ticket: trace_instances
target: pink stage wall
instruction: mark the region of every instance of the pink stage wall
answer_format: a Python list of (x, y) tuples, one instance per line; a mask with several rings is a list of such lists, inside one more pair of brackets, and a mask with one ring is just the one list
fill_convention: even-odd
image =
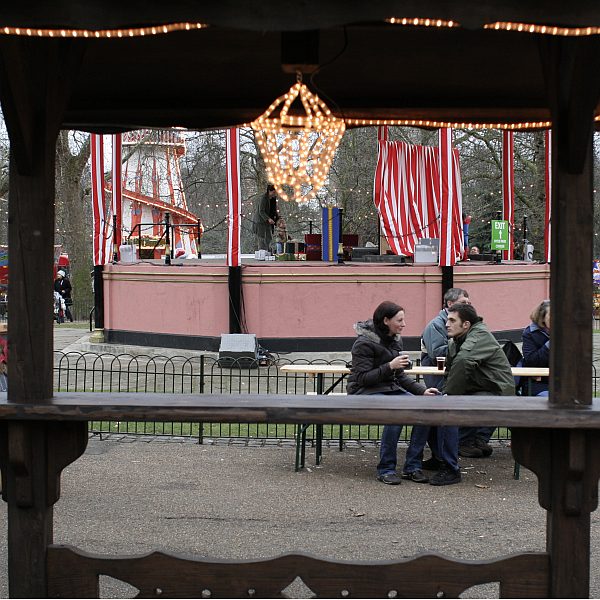
[[(243, 305), (247, 332), (256, 334), (260, 338), (350, 338), (354, 336), (353, 323), (370, 317), (379, 302), (390, 298), (406, 308), (407, 325), (402, 336), (419, 336), (427, 323), (441, 308), (441, 270), (435, 266), (398, 266), (390, 264), (352, 263), (333, 265), (317, 263), (270, 262), (243, 266), (242, 275)], [(226, 266), (200, 263), (169, 267), (144, 263), (135, 265), (106, 265), (105, 270), (105, 330), (193, 336), (219, 337), (229, 331), (228, 270)], [(536, 303), (549, 296), (549, 265), (527, 264), (469, 264), (454, 267), (454, 285), (468, 290), (474, 305), (493, 331), (518, 330), (528, 325), (530, 313)]]

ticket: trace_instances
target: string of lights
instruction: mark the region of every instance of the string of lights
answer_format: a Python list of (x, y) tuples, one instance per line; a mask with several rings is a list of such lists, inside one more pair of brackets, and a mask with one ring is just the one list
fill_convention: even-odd
[[(181, 22), (160, 24), (142, 27), (130, 27), (107, 29), (67, 28), (41, 28), (21, 26), (8, 26), (0, 27), (0, 34), (31, 37), (86, 38), (112, 38), (135, 37), (165, 34), (180, 31), (189, 31), (208, 28), (209, 24), (197, 22)], [(497, 21), (490, 23), (483, 24), (483, 29), (499, 30), (522, 33), (570, 37), (580, 37), (596, 35), (600, 34), (600, 27), (595, 26), (579, 27), (568, 27), (553, 25), (504, 21)], [(413, 17), (392, 17), (384, 18), (385, 23), (397, 26), (427, 27), (444, 28), (460, 28), (462, 24), (453, 20)]]

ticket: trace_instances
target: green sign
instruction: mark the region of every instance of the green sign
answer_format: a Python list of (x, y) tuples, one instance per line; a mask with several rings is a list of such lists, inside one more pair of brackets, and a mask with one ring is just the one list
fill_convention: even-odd
[(500, 220), (492, 220), (491, 223), (492, 227), (491, 246), (491, 250), (509, 250), (509, 230), (508, 221)]

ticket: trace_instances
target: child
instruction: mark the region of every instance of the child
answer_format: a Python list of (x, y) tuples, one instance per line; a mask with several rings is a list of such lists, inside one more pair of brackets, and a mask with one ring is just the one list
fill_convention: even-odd
[(285, 249), (285, 243), (292, 238), (288, 235), (286, 223), (283, 217), (279, 216), (275, 224), (275, 230), (274, 235), (276, 246), (276, 253), (280, 254), (284, 253)]

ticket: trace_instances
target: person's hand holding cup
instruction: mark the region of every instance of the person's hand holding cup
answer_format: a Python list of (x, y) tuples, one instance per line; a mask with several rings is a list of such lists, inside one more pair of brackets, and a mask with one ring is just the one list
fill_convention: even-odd
[(396, 357), (389, 363), (391, 368), (394, 370), (399, 369), (405, 369), (409, 367), (411, 363), (410, 362), (410, 357), (407, 355), (400, 355)]
[(446, 358), (444, 357), (437, 357), (436, 359), (437, 365), (437, 369), (441, 371), (444, 371), (445, 369), (445, 364)]

